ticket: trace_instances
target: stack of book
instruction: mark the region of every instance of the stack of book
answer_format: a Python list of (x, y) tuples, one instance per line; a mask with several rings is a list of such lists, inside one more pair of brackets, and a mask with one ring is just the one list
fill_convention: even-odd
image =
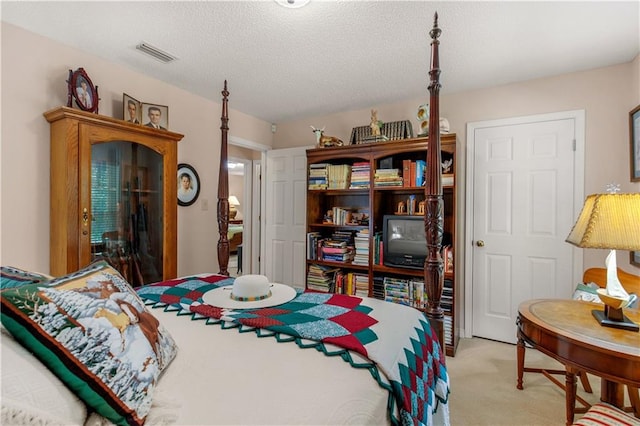
[(338, 241), (346, 243), (346, 245), (352, 247), (354, 246), (353, 237), (353, 231), (345, 230), (337, 230), (333, 232), (331, 236), (331, 240)]
[(399, 173), (399, 169), (395, 168), (389, 169), (377, 169), (375, 172), (374, 179), (375, 187), (392, 187), (396, 186), (403, 187), (403, 180)]
[(367, 274), (353, 273), (353, 279), (355, 291), (355, 295), (361, 297), (368, 297), (369, 290), (368, 285), (369, 279)]
[(335, 279), (340, 269), (338, 268), (320, 265), (310, 265), (308, 270), (307, 279), (307, 288), (311, 290), (322, 292), (333, 292), (335, 287)]
[(370, 166), (369, 162), (357, 162), (353, 164), (351, 174), (351, 182), (349, 188), (352, 189), (368, 189), (370, 182)]
[(353, 256), (352, 249), (346, 245), (343, 241), (325, 240), (321, 249), (322, 260), (328, 261), (341, 262), (347, 262), (352, 260)]
[(362, 229), (356, 233), (355, 238), (354, 236), (355, 255), (353, 260), (353, 264), (360, 265), (369, 265), (369, 243), (370, 237), (368, 229)]
[(350, 184), (351, 174), (351, 166), (347, 164), (331, 165), (331, 164), (327, 166), (328, 189), (345, 189), (349, 188)]
[(328, 188), (328, 181), (327, 176), (328, 172), (327, 169), (328, 163), (318, 163), (316, 164), (310, 164), (309, 168), (308, 189), (312, 190), (315, 189), (319, 189), (323, 190)]

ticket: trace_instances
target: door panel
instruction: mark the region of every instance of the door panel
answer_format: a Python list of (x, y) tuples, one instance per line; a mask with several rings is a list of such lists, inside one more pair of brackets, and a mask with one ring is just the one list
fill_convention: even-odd
[(569, 297), (568, 286), (572, 278), (572, 248), (564, 241), (573, 224), (574, 154), (575, 123), (573, 119), (562, 119), (475, 129), (473, 152), (474, 187), (473, 196), (473, 263), (473, 335), (515, 343), (517, 308), (522, 301), (533, 298)]
[(268, 151), (266, 158), (266, 185), (265, 202), (266, 206), (265, 223), (266, 228), (265, 255), (265, 274), (273, 281), (297, 287), (304, 288), (305, 278), (306, 200), (306, 186), (307, 182), (306, 167), (306, 147)]

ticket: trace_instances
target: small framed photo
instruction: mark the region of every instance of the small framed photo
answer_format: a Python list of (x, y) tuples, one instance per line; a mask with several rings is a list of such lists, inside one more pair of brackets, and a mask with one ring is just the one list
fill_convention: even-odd
[(142, 124), (142, 105), (139, 101), (125, 93), (123, 93), (123, 119), (129, 123), (138, 124)]
[(67, 106), (71, 108), (73, 99), (79, 109), (86, 111), (98, 113), (98, 105), (99, 99), (97, 86), (94, 86), (91, 80), (83, 68), (79, 68), (75, 71), (69, 70), (68, 89), (68, 101)]
[(640, 105), (639, 105), (629, 113), (629, 122), (630, 144), (630, 167), (631, 175), (630, 173), (631, 182), (636, 182), (640, 181)]
[(142, 121), (145, 126), (164, 130), (168, 130), (168, 107), (156, 104), (142, 103)]
[(183, 206), (190, 206), (196, 201), (199, 195), (200, 187), (199, 177), (195, 169), (191, 165), (184, 163), (179, 163), (177, 170), (177, 189), (178, 205)]
[(636, 267), (640, 267), (640, 251), (631, 251), (630, 254), (630, 264), (636, 266)]

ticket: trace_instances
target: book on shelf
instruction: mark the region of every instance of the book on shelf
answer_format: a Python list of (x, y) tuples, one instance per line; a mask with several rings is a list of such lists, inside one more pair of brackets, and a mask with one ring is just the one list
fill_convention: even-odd
[(419, 187), (423, 186), (425, 183), (426, 161), (424, 160), (416, 160), (415, 165), (416, 163), (415, 178), (413, 182), (414, 182), (414, 186)]
[(395, 168), (390, 169), (376, 169), (374, 176), (374, 182), (376, 187), (398, 186), (401, 187), (403, 186), (403, 179), (401, 175), (400, 177), (399, 169)]
[(411, 160), (407, 159), (404, 159), (402, 165), (402, 169), (403, 187), (410, 187), (411, 185), (410, 178), (410, 174)]
[(327, 163), (318, 163), (309, 165), (308, 189), (327, 189), (328, 185), (328, 177)]
[(309, 265), (307, 276), (307, 288), (315, 291), (324, 292), (331, 292), (335, 291), (336, 281), (337, 276), (341, 273), (341, 269), (339, 268), (322, 265), (314, 265)]
[(368, 189), (370, 182), (370, 166), (369, 162), (356, 162), (352, 165), (351, 174), (351, 179), (349, 189)]
[(351, 174), (351, 165), (345, 164), (341, 164), (333, 165), (331, 164), (327, 166), (328, 189), (345, 189), (349, 188), (350, 184)]

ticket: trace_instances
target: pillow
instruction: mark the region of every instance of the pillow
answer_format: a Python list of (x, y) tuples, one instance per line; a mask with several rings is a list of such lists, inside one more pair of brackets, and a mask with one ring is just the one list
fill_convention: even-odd
[(83, 424), (87, 415), (86, 405), (77, 397), (51, 372), (36, 358), (9, 335), (3, 332), (0, 341), (2, 369), (1, 393), (2, 397), (0, 425), (45, 425), (49, 424), (66, 425), (76, 425)]
[(579, 283), (576, 288), (573, 294), (573, 300), (579, 300), (603, 304), (597, 294), (597, 289), (601, 287), (594, 283)]
[(177, 348), (171, 336), (149, 311), (136, 293), (117, 271), (105, 261), (98, 261), (76, 272), (47, 282), (45, 286), (36, 283), (2, 291), (0, 297), (2, 306), (1, 319), (3, 324), (19, 342), (32, 352), (80, 398), (98, 413), (117, 424), (142, 425), (151, 406), (153, 393), (160, 373), (175, 357)]
[(2, 266), (0, 269), (0, 290), (17, 287), (34, 283), (42, 283), (48, 281), (51, 277), (41, 274), (27, 271), (17, 268), (9, 266)]
[[(597, 284), (593, 283), (579, 283), (576, 288), (573, 295), (573, 300), (580, 300), (603, 304), (603, 303), (597, 294), (597, 289), (601, 288)], [(634, 302), (628, 306), (628, 308), (637, 309), (639, 305), (639, 297)]]

